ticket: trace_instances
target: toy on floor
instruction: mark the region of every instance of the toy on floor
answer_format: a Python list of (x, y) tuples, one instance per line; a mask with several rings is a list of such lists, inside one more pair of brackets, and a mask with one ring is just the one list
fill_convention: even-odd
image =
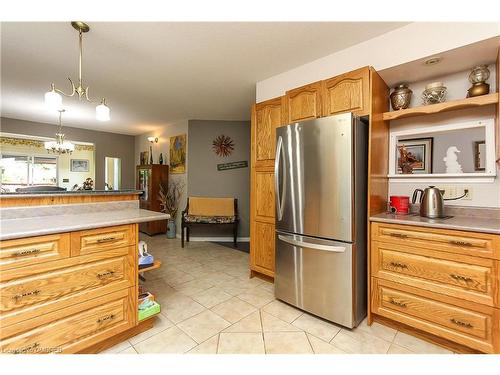
[(144, 241), (140, 241), (138, 245), (139, 255), (139, 262), (138, 260), (139, 269), (148, 267), (154, 264), (154, 257), (150, 254), (147, 251), (147, 245)]

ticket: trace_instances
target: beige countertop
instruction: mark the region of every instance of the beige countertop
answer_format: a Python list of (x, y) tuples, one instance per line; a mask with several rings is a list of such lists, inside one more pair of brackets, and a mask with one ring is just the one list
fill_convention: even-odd
[(426, 227), (445, 229), (468, 231), (497, 234), (500, 234), (500, 219), (489, 217), (467, 216), (461, 216), (457, 215), (450, 218), (438, 219), (432, 219), (421, 217), (417, 214), (402, 215), (398, 215), (390, 213), (382, 213), (370, 217), (370, 221), (375, 222), (380, 222), (407, 225), (416, 225)]
[(121, 190), (95, 190), (63, 191), (46, 191), (24, 192), (8, 192), (0, 193), (0, 199), (25, 198), (47, 197), (64, 196), (90, 196), (103, 195), (107, 196), (118, 195), (139, 195), (143, 194), (143, 190), (129, 189), (123, 189)]
[(4, 240), (67, 232), (98, 228), (109, 226), (121, 225), (160, 220), (165, 220), (169, 218), (168, 214), (161, 213), (137, 208), (128, 208), (109, 211), (83, 212), (79, 213), (67, 212), (62, 214), (41, 216), (13, 218), (0, 220), (0, 240)]

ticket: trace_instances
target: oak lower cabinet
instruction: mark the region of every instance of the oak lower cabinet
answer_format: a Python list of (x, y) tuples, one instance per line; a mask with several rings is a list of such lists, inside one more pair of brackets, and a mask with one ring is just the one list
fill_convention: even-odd
[(408, 330), (413, 330), (421, 336), (459, 351), (477, 351), (487, 353), (500, 353), (500, 235), (430, 228), (411, 225), (371, 222), (370, 268), (371, 282), (370, 307), (372, 318), (403, 325)]
[(92, 347), (138, 326), (137, 269), (137, 223), (75, 232), (4, 241), (0, 243), (0, 262), (2, 271), (0, 277), (0, 353), (75, 353), (88, 350), (92, 351)]
[(274, 170), (267, 168), (255, 168), (252, 174), (252, 206), (251, 241), (250, 256), (251, 270), (272, 277), (274, 276), (275, 264), (274, 260), (275, 254), (275, 203), (274, 180)]
[(323, 101), (323, 116), (328, 116), (348, 112), (352, 112), (358, 116), (369, 115), (370, 91), (369, 85), (370, 77), (370, 72), (369, 67), (365, 67), (323, 81), (323, 93), (322, 97)]
[(252, 165), (251, 172), (250, 257), (250, 268), (252, 272), (257, 272), (272, 277), (274, 276), (274, 233), (275, 227), (274, 223), (275, 207), (274, 184), (275, 138), (275, 131), (277, 127), (286, 124), (286, 105), (284, 96), (256, 104), (252, 109), (252, 120), (251, 137), (252, 141), (251, 154)]

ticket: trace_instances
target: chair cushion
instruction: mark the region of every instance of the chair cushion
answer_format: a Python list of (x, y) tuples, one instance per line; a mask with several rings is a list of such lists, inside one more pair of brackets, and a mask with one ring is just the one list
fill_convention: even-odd
[(221, 198), (199, 197), (189, 197), (189, 207), (188, 212), (190, 215), (203, 216), (235, 216), (234, 207), (234, 198)]
[(235, 216), (210, 216), (194, 215), (190, 215), (188, 214), (184, 216), (184, 219), (186, 223), (196, 223), (219, 224), (225, 224), (234, 223), (235, 221)]

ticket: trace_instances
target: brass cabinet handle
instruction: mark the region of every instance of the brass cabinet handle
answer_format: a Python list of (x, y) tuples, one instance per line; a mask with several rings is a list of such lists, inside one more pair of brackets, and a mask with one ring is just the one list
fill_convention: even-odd
[(448, 242), (453, 245), (465, 247), (471, 247), (473, 246), (472, 243), (464, 241), (463, 241), (452, 240)]
[(473, 325), (467, 322), (465, 322), (458, 320), (454, 318), (453, 318), (449, 320), (451, 321), (451, 322), (461, 327), (468, 328), (473, 328)]
[(14, 256), (23, 256), (36, 254), (41, 252), (41, 250), (37, 248), (32, 249), (24, 250), (14, 253)]
[(112, 271), (105, 271), (107, 272), (99, 273), (98, 272), (97, 277), (101, 279), (102, 278), (113, 276), (112, 275), (116, 272)]
[(102, 243), (111, 242), (117, 240), (117, 237), (113, 236), (109, 237), (99, 238), (97, 241), (97, 243)]
[(13, 299), (17, 301), (25, 297), (34, 296), (39, 294), (42, 292), (39, 290), (35, 290), (27, 292), (21, 294), (17, 294), (12, 297)]
[(398, 301), (393, 298), (392, 298), (388, 301), (392, 304), (400, 307), (406, 308), (407, 306), (407, 304), (403, 302)]
[(29, 345), (22, 348), (13, 350), (11, 353), (16, 354), (23, 354), (29, 352), (33, 352), (36, 348), (40, 347), (40, 344), (37, 342), (34, 343)]
[(450, 274), (450, 278), (451, 277), (456, 280), (459, 281), (472, 282), (473, 280), (472, 278), (455, 274)]
[(399, 267), (403, 269), (407, 269), (409, 267), (406, 264), (398, 262), (390, 262), (390, 265), (393, 267)]
[(399, 233), (390, 233), (390, 236), (403, 239), (407, 239), (409, 236), (405, 234)]
[(97, 322), (98, 323), (102, 323), (108, 320), (111, 320), (115, 318), (115, 315), (114, 314), (110, 314), (105, 316), (104, 316), (98, 319)]

